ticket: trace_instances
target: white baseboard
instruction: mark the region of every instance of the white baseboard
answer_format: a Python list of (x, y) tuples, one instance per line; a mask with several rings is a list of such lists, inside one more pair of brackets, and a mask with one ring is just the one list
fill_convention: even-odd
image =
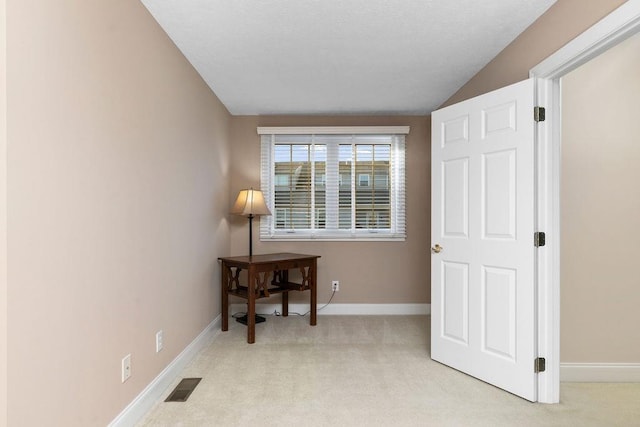
[(560, 382), (640, 382), (640, 363), (560, 363)]
[(166, 390), (180, 374), (185, 366), (193, 359), (198, 352), (202, 349), (220, 332), (221, 324), (221, 315), (218, 315), (169, 365), (109, 424), (110, 427), (130, 426), (134, 425), (144, 417), (162, 397), (163, 394)]
[[(317, 311), (318, 315), (426, 315), (430, 314), (430, 304), (331, 304)], [(276, 310), (279, 314), (283, 309), (279, 302), (274, 304), (256, 304), (256, 313), (266, 315), (273, 314)], [(309, 304), (289, 304), (289, 312), (303, 314), (309, 312)], [(246, 304), (230, 304), (230, 313), (246, 312)], [(318, 308), (323, 306), (321, 303)]]

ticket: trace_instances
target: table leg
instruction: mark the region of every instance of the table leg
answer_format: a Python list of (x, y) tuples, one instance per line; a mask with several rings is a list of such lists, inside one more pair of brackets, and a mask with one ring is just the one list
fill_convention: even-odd
[(282, 293), (282, 315), (283, 317), (287, 317), (288, 315), (288, 291), (286, 291)]
[[(286, 291), (282, 293), (282, 316), (287, 318), (288, 314), (288, 309), (289, 295), (288, 291)], [(288, 275), (289, 271), (288, 270), (284, 270), (280, 272), (280, 278), (283, 283), (288, 283)]]
[(222, 322), (221, 331), (228, 331), (228, 326), (229, 321), (228, 317), (228, 286), (229, 280), (228, 273), (229, 275), (229, 270), (223, 261), (221, 268), (221, 288)]
[(255, 290), (256, 278), (254, 268), (249, 268), (248, 277), (248, 281), (247, 296), (248, 300), (247, 304), (248, 308), (247, 315), (247, 342), (251, 344), (255, 343), (255, 299), (256, 301)]
[(312, 270), (311, 274), (310, 289), (311, 296), (310, 297), (310, 325), (315, 326), (317, 322), (317, 275), (316, 270), (317, 263), (316, 259), (314, 259), (311, 266)]

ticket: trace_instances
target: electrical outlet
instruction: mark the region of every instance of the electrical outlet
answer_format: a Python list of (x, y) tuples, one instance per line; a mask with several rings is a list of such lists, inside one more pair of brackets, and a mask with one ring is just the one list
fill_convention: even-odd
[(122, 370), (121, 374), (122, 380), (123, 383), (130, 378), (131, 374), (131, 354), (127, 354), (122, 360), (121, 366)]
[(161, 330), (156, 333), (156, 353), (160, 352), (163, 348), (163, 331)]
[(332, 284), (332, 291), (336, 291), (335, 292), (339, 291), (339, 281), (337, 280), (333, 280), (331, 284)]

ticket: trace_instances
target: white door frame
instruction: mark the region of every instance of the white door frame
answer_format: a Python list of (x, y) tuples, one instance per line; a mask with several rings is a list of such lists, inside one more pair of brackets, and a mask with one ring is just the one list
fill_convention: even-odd
[(530, 77), (535, 77), (536, 105), (546, 108), (546, 121), (538, 124), (537, 131), (537, 191), (536, 222), (538, 230), (546, 232), (546, 246), (538, 250), (537, 268), (538, 290), (538, 354), (547, 360), (546, 371), (538, 375), (538, 401), (544, 403), (559, 403), (560, 379), (560, 186), (561, 173), (560, 169), (561, 155), (561, 78), (573, 70), (629, 37), (640, 32), (640, 0), (629, 0), (617, 9), (553, 54), (530, 70)]

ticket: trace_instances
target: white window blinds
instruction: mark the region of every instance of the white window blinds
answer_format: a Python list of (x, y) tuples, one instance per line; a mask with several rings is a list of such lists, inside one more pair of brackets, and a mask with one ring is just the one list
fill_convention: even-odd
[(261, 186), (272, 215), (261, 217), (261, 239), (294, 240), (299, 239), (350, 240), (354, 239), (405, 240), (405, 136), (409, 127), (379, 128), (360, 128), (258, 128), (261, 138)]

